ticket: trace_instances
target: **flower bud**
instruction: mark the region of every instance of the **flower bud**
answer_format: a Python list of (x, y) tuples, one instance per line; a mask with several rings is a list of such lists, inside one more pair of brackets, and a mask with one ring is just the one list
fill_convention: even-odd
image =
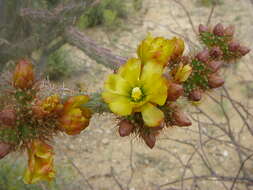
[(185, 114), (181, 111), (177, 109), (177, 110), (174, 111), (172, 115), (172, 116), (174, 120), (174, 124), (181, 127), (186, 126), (190, 126), (192, 123), (191, 122)]
[(0, 124), (2, 123), (3, 125), (10, 126), (14, 126), (16, 121), (16, 115), (15, 110), (14, 110), (10, 108), (6, 108), (0, 112)]
[(121, 123), (117, 124), (119, 125), (119, 133), (121, 137), (129, 136), (132, 131), (133, 131), (134, 127), (134, 125), (129, 121), (125, 119), (119, 122)]
[(0, 142), (0, 159), (4, 158), (11, 150), (11, 145), (3, 142)]
[(234, 52), (238, 51), (239, 47), (240, 49), (240, 44), (239, 43), (235, 41), (231, 41), (230, 43), (229, 41), (228, 47), (229, 51)]
[(219, 69), (220, 69), (223, 64), (223, 62), (221, 61), (213, 61), (215, 60), (208, 62), (207, 65), (209, 69), (213, 72), (215, 72)]
[(183, 89), (182, 85), (176, 83), (170, 82), (168, 90), (168, 94), (167, 99), (169, 101), (176, 101), (179, 97), (183, 95)]
[(142, 136), (143, 139), (148, 147), (151, 149), (155, 146), (156, 140), (156, 138), (154, 134), (150, 133), (151, 134), (146, 134)]
[(200, 24), (199, 27), (199, 32), (200, 34), (206, 32), (210, 31), (209, 30), (208, 27), (203, 25), (204, 24)]
[(250, 48), (249, 48), (245, 46), (240, 46), (238, 50), (242, 56), (244, 56), (250, 52)]
[(199, 61), (203, 62), (207, 62), (208, 61), (210, 56), (209, 51), (210, 50), (206, 49), (202, 51), (197, 54), (196, 57)]
[(226, 27), (224, 31), (224, 35), (227, 36), (231, 36), (232, 37), (233, 36), (235, 31), (235, 27), (233, 25), (229, 25), (231, 26)]
[(202, 97), (202, 93), (199, 89), (196, 89), (192, 90), (189, 94), (189, 99), (193, 101), (200, 101)]
[(216, 58), (218, 58), (223, 55), (223, 53), (219, 47), (217, 46), (215, 47), (213, 47), (210, 51), (210, 56)]
[(33, 67), (31, 63), (27, 60), (20, 60), (16, 66), (13, 76), (13, 84), (15, 88), (26, 89), (28, 89), (32, 87), (34, 83), (35, 78), (34, 76)]
[(176, 73), (174, 75), (174, 80), (178, 82), (185, 82), (190, 76), (192, 72), (192, 67), (189, 65), (191, 64), (183, 65), (181, 62), (177, 68), (173, 69), (172, 73)]
[(221, 78), (218, 74), (214, 73), (214, 74), (209, 75), (208, 79), (208, 83), (211, 88), (217, 88), (223, 85), (224, 83), (224, 79)]
[(218, 36), (224, 36), (224, 28), (222, 24), (220, 23), (216, 25), (213, 30), (213, 33)]

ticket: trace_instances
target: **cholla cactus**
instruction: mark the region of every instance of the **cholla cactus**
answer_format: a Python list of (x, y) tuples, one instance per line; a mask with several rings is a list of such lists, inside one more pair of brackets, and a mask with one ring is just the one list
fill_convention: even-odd
[(149, 34), (137, 48), (137, 57), (129, 58), (114, 74), (110, 74), (105, 82), (102, 94), (96, 94), (90, 97), (85, 94), (81, 94), (63, 98), (61, 93), (54, 92), (43, 97), (44, 91), (49, 89), (42, 88), (40, 81), (36, 81), (32, 65), (26, 58), (18, 62), (13, 75), (10, 88), (4, 92), (6, 96), (11, 97), (0, 113), (0, 158), (4, 157), (12, 151), (27, 150), (29, 159), (24, 179), (25, 183), (35, 183), (40, 180), (52, 180), (55, 175), (53, 163), (53, 147), (50, 145), (54, 136), (61, 132), (71, 135), (77, 135), (88, 126), (92, 113), (96, 112), (100, 113), (104, 111), (111, 112), (118, 116), (120, 122), (118, 123), (120, 136), (124, 137), (132, 134), (144, 140), (148, 147), (153, 148), (160, 131), (172, 126), (186, 127), (191, 125), (191, 121), (177, 103), (183, 98), (189, 101), (199, 101), (207, 90), (220, 87), (224, 84), (224, 80), (218, 73), (224, 63), (239, 59), (248, 53), (249, 49), (234, 40), (234, 27), (230, 26), (225, 29), (222, 24), (218, 24), (212, 30), (202, 25), (199, 25), (200, 39), (206, 47), (194, 55), (184, 55), (184, 41), (179, 38), (166, 39), (162, 37), (153, 37)]
[(0, 157), (2, 158), (12, 151), (27, 150), (29, 159), (28, 168), (25, 174), (24, 181), (26, 183), (35, 183), (40, 180), (52, 180), (55, 175), (53, 167), (53, 148), (49, 145), (52, 141), (54, 136), (61, 132), (65, 132), (72, 135), (80, 133), (88, 125), (91, 112), (86, 107), (79, 108), (80, 105), (88, 101), (88, 96), (84, 95), (70, 97), (65, 101), (61, 98), (62, 94), (52, 94), (46, 97), (41, 96), (43, 90), (48, 90), (41, 87), (41, 82), (35, 80), (35, 76), (32, 64), (26, 59), (22, 59), (17, 64), (12, 79), (9, 83), (11, 85), (9, 90), (5, 92), (6, 96), (12, 97), (0, 113)]

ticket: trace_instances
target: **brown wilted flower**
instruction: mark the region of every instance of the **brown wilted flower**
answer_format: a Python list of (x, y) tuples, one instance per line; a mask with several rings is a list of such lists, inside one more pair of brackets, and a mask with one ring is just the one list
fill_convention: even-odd
[(182, 39), (174, 37), (172, 40), (172, 41), (174, 44), (174, 48), (173, 52), (171, 56), (171, 61), (177, 60), (180, 56), (182, 56), (183, 53), (185, 48), (184, 41)]
[(119, 125), (119, 133), (121, 137), (129, 136), (133, 130), (134, 129), (134, 125), (129, 121), (125, 119), (119, 122), (121, 123), (117, 124)]
[(19, 88), (25, 90), (23, 89), (28, 89), (32, 87), (34, 83), (35, 78), (32, 63), (31, 65), (30, 61), (23, 59), (24, 60), (20, 60), (16, 66), (13, 76), (13, 85), (15, 88)]

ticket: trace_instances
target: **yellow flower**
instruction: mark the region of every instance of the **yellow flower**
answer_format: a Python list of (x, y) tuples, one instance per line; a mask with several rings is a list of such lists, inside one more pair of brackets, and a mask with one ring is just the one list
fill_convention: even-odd
[(37, 101), (35, 105), (33, 107), (33, 111), (36, 116), (41, 118), (42, 117), (49, 115), (53, 113), (58, 113), (63, 109), (63, 105), (60, 102), (60, 97), (56, 94), (51, 96), (50, 96), (46, 98), (42, 101)]
[(185, 47), (184, 42), (181, 38), (177, 38), (175, 36), (172, 40), (174, 45), (174, 49), (173, 53), (171, 57), (171, 60), (175, 60), (183, 54)]
[(166, 66), (167, 65), (174, 50), (174, 42), (171, 40), (166, 39), (162, 37), (153, 37), (149, 34), (142, 42), (138, 47), (137, 52), (138, 56), (144, 64), (148, 61), (153, 61), (162, 65), (162, 66)]
[(116, 74), (110, 74), (104, 86), (105, 90), (102, 94), (104, 100), (109, 106), (112, 112), (121, 116), (125, 116), (130, 115), (135, 112), (141, 112), (144, 121), (147, 126), (152, 127), (159, 126), (164, 119), (164, 115), (162, 111), (155, 106), (158, 105), (162, 105), (165, 103), (167, 96), (167, 84), (166, 79), (162, 76), (163, 70), (163, 66), (155, 63), (151, 61), (147, 62), (143, 65), (141, 64), (141, 60), (133, 58), (127, 61), (127, 63), (122, 66)]
[(89, 125), (89, 120), (91, 116), (91, 111), (88, 109), (82, 106), (84, 104), (88, 102), (89, 98), (88, 96), (84, 95), (80, 95), (78, 96), (70, 97), (66, 102), (64, 105), (63, 112), (59, 120), (61, 129), (67, 133), (67, 134), (72, 135), (78, 134)]
[(14, 87), (22, 89), (27, 89), (32, 87), (34, 83), (35, 78), (32, 65), (29, 61), (25, 60), (20, 60), (22, 61), (19, 61), (15, 68), (15, 70), (13, 76), (13, 83)]
[(24, 178), (24, 182), (27, 184), (33, 184), (41, 180), (51, 181), (55, 176), (55, 173), (53, 165), (53, 148), (49, 145), (39, 140), (34, 140), (29, 144), (28, 149), (28, 154), (29, 158), (28, 163), (28, 167), (25, 172)]
[(179, 66), (172, 71), (172, 75), (174, 72), (174, 80), (178, 82), (182, 82), (186, 81), (192, 72), (192, 68), (189, 64), (185, 65), (184, 66), (181, 62), (181, 64), (179, 64)]

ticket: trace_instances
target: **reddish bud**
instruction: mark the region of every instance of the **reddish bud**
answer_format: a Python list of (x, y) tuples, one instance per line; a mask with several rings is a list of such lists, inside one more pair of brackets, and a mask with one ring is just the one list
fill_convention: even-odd
[(11, 150), (11, 145), (3, 142), (0, 142), (0, 159), (4, 158)]
[(239, 43), (235, 41), (231, 41), (230, 43), (229, 41), (228, 48), (229, 50), (233, 52), (235, 52), (240, 48), (240, 44)]
[(183, 95), (183, 89), (182, 85), (175, 83), (171, 82), (169, 85), (168, 92), (167, 100), (170, 101), (176, 101), (179, 97)]
[(220, 23), (216, 25), (213, 30), (213, 33), (218, 36), (224, 36), (224, 28), (222, 24)]
[(189, 99), (193, 101), (200, 101), (202, 97), (202, 92), (198, 89), (194, 89), (196, 90), (192, 90), (189, 94)]
[(0, 124), (2, 123), (3, 125), (10, 126), (14, 126), (16, 121), (16, 117), (15, 110), (14, 110), (10, 108), (7, 108), (3, 110), (0, 113)]
[(31, 63), (27, 60), (20, 60), (16, 66), (15, 69), (13, 76), (13, 83), (14, 87), (22, 89), (27, 89), (32, 87), (34, 83), (35, 78), (33, 70), (33, 67)]
[(150, 133), (150, 134), (143, 135), (142, 137), (148, 147), (152, 149), (155, 145), (156, 141), (156, 138), (154, 134)]
[(177, 110), (174, 111), (172, 115), (172, 116), (174, 120), (174, 124), (181, 127), (186, 126), (190, 126), (192, 124), (188, 117), (181, 111), (177, 109)]
[(199, 61), (203, 62), (207, 62), (210, 56), (209, 51), (210, 50), (206, 49), (202, 51), (197, 54), (196, 57)]
[(200, 24), (199, 27), (199, 33), (209, 32), (207, 31), (209, 31), (208, 27), (203, 25), (204, 24)]
[(250, 52), (250, 49), (248, 47), (244, 46), (240, 46), (238, 50), (242, 56), (244, 56)]
[(221, 50), (218, 46), (214, 47), (210, 50), (210, 56), (215, 57), (213, 58), (218, 58), (223, 55), (223, 52)]
[(223, 64), (223, 62), (221, 61), (211, 61), (207, 63), (208, 68), (213, 72), (215, 72), (219, 69), (220, 69)]
[(217, 88), (223, 85), (224, 83), (224, 79), (219, 76), (219, 75), (215, 73), (210, 75), (209, 75), (208, 79), (208, 83), (211, 88)]
[(233, 25), (229, 25), (231, 26), (226, 27), (224, 31), (224, 35), (227, 36), (231, 36), (232, 37), (233, 36), (235, 31), (235, 27)]
[(119, 125), (119, 133), (121, 137), (124, 137), (130, 135), (130, 134), (133, 130), (134, 126), (131, 122), (125, 119), (119, 122), (121, 123), (117, 124)]

